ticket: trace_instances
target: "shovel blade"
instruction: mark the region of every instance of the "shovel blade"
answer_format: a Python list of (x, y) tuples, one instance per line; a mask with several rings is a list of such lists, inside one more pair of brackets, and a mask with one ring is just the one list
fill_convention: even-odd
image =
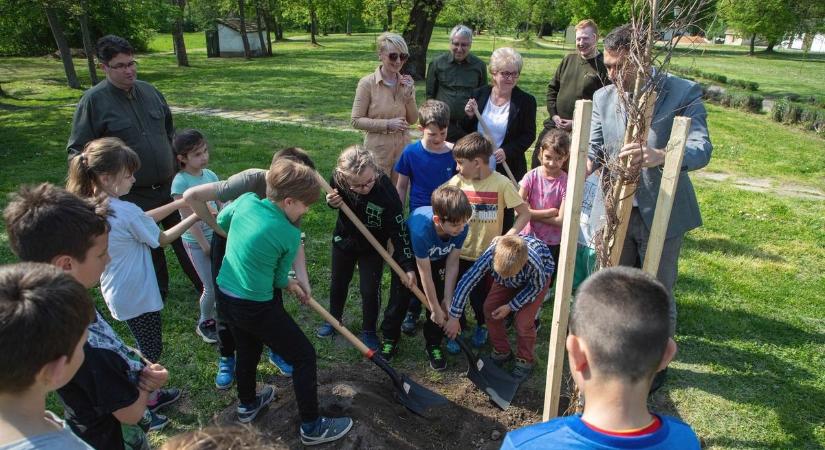
[(496, 364), (493, 360), (488, 357), (477, 358), (475, 363), (469, 365), (468, 373), (468, 377), (477, 387), (488, 395), (493, 403), (503, 410), (508, 408), (514, 397), (520, 383), (507, 372)]
[(426, 417), (429, 409), (449, 403), (447, 398), (419, 384), (411, 379), (406, 375), (400, 374), (393, 368), (378, 354), (373, 354), (368, 358), (390, 376), (396, 389), (396, 397), (401, 404), (415, 414)]

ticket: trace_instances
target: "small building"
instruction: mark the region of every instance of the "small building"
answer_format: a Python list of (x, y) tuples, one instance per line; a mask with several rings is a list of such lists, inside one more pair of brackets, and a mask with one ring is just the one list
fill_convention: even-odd
[[(216, 27), (214, 30), (208, 30), (206, 33), (208, 56), (213, 57), (244, 57), (244, 51), (239, 18), (226, 18), (224, 19), (216, 19), (215, 23)], [(265, 53), (266, 49), (262, 49), (257, 24), (251, 20), (247, 20), (245, 24), (247, 37), (250, 49), (251, 56), (261, 56)], [(266, 39), (266, 29), (263, 29), (264, 36)]]
[[(825, 34), (818, 33), (813, 36), (813, 38), (810, 43), (810, 48), (808, 51), (815, 53), (825, 53)], [(787, 48), (792, 49), (803, 50), (806, 43), (805, 40), (806, 34), (794, 35), (793, 38), (786, 42)]]

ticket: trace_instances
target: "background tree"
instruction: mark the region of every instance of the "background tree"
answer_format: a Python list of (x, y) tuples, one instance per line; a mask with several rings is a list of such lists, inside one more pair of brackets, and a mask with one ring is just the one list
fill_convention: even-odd
[(89, 9), (88, 0), (81, 0), (76, 13), (81, 30), (83, 47), (86, 54), (88, 68), (90, 79), (93, 85), (98, 84), (98, 78), (96, 72), (95, 53), (95, 49), (89, 26), (89, 18), (88, 11)]
[(177, 60), (178, 67), (188, 67), (189, 65), (183, 32), (183, 21), (184, 9), (186, 4), (186, 0), (171, 0), (175, 7), (173, 10), (174, 18), (172, 34), (173, 40), (173, 45)]
[(271, 56), (271, 48), (268, 44), (269, 31), (267, 29), (267, 41), (264, 40), (263, 28), (263, 24), (261, 2), (260, 0), (255, 0), (256, 22), (257, 27), (258, 31), (259, 42), (262, 54), (269, 56)]
[(43, 6), (50, 27), (59, 51), (60, 57), (63, 64), (68, 86), (75, 89), (80, 89), (80, 84), (74, 66), (71, 53), (68, 42), (64, 33), (64, 29), (62, 24), (52, 3), (47, 5), (44, 1)]
[(404, 73), (409, 74), (415, 79), (419, 80), (424, 79), (426, 68), (426, 54), (436, 20), (444, 5), (444, 0), (414, 0), (407, 23), (404, 29), (403, 36), (409, 48), (410, 55), (408, 60), (402, 69)]
[(244, 55), (247, 59), (251, 58), (251, 54), (249, 42), (248, 40), (245, 15), (246, 15), (245, 6), (245, 0), (238, 0), (238, 12), (240, 23), (240, 34), (241, 34), (244, 51)]
[(791, 6), (792, 1), (784, 0), (721, 0), (719, 4), (719, 13), (726, 23), (732, 27), (744, 37), (750, 37), (749, 55), (753, 55), (756, 37), (760, 36), (768, 42), (767, 52), (772, 51), (775, 44), (780, 42), (784, 36), (798, 27), (799, 18), (794, 12)]

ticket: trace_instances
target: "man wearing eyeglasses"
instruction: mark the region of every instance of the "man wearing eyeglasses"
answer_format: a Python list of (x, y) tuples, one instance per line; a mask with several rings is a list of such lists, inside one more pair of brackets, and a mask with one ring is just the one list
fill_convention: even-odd
[(456, 25), (450, 33), (450, 52), (438, 56), (430, 63), (426, 78), (426, 98), (444, 101), (450, 108), (450, 121), (447, 138), (448, 142), (455, 142), (465, 134), (458, 124), (464, 116), (464, 107), (474, 90), (483, 86), (487, 85), (487, 72), (485, 63), (470, 52), (473, 34), (471, 29), (463, 25)]
[[(174, 129), (171, 112), (163, 95), (150, 84), (137, 79), (137, 65), (133, 48), (126, 39), (108, 34), (97, 41), (97, 59), (107, 78), (86, 91), (79, 102), (73, 117), (72, 128), (67, 147), (69, 159), (82, 152), (87, 143), (100, 137), (118, 137), (140, 156), (141, 167), (134, 175), (136, 181), (130, 193), (120, 199), (135, 203), (144, 210), (154, 209), (172, 201), (170, 194), (171, 181), (176, 172), (176, 164), (171, 145)], [(168, 290), (168, 273), (163, 248), (152, 249), (153, 262), (162, 296), (165, 300)], [(181, 242), (179, 238), (171, 244), (181, 265), (198, 292), (202, 291), (202, 285)], [(171, 214), (160, 223), (167, 229), (180, 221), (179, 214)]]

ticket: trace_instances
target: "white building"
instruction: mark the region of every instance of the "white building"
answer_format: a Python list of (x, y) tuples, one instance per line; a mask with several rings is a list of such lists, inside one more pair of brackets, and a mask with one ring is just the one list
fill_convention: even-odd
[[(240, 32), (240, 19), (236, 18), (216, 19), (216, 36), (218, 41), (216, 46), (219, 50), (219, 56), (222, 57), (244, 56), (244, 51), (241, 33)], [(246, 33), (250, 49), (251, 56), (260, 56), (265, 53), (265, 49), (262, 49), (256, 23), (250, 20), (246, 20)], [(266, 28), (261, 30), (266, 40)], [(209, 33), (207, 33), (207, 40), (209, 40)]]
[[(825, 53), (825, 34), (816, 34), (813, 39), (811, 45), (810, 52), (817, 53)], [(793, 39), (788, 42), (788, 48), (794, 49), (801, 50), (803, 49), (805, 34), (801, 34), (793, 37)]]

